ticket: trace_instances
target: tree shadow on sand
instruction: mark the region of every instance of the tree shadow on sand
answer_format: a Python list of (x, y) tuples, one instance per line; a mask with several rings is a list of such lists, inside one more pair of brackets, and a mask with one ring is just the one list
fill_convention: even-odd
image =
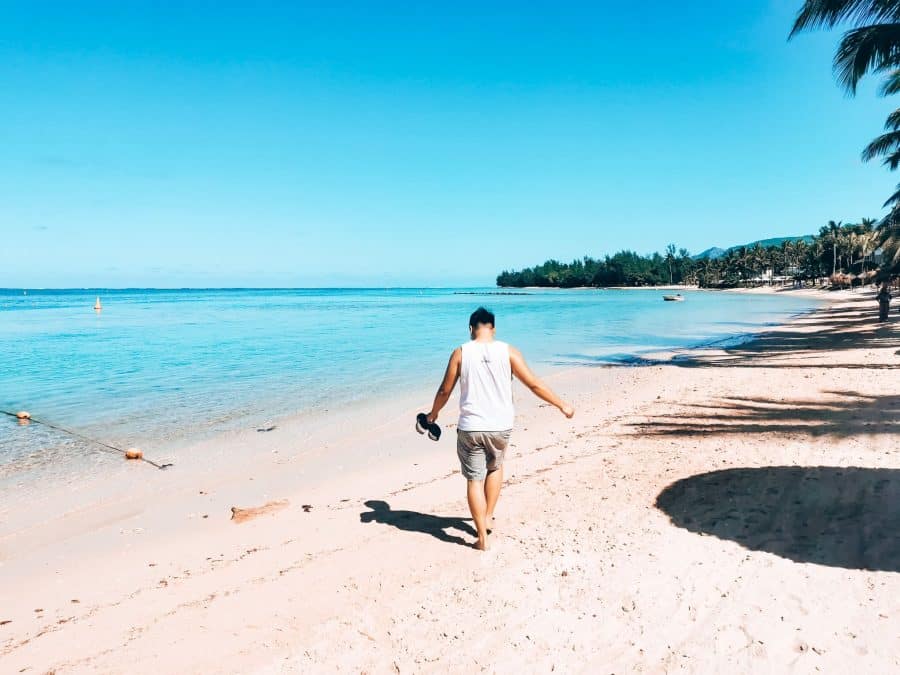
[(775, 433), (803, 433), (813, 437), (829, 436), (848, 437), (859, 435), (900, 434), (900, 395), (871, 395), (853, 391), (826, 391), (822, 397), (815, 400), (784, 398), (748, 397), (725, 397), (705, 403), (682, 403), (674, 412), (655, 415), (646, 420), (627, 423), (637, 433), (644, 436), (688, 436)]
[(444, 542), (470, 546), (471, 544), (462, 538), (448, 533), (446, 529), (455, 529), (477, 538), (477, 531), (466, 521), (469, 519), (436, 516), (419, 512), (404, 510), (392, 510), (387, 502), (380, 500), (369, 500), (363, 504), (372, 510), (360, 513), (360, 521), (364, 523), (375, 522), (390, 525), (404, 531), (428, 534)]
[(733, 541), (750, 550), (769, 552), (791, 560), (851, 569), (900, 572), (900, 469), (882, 469), (851, 467), (828, 467), (772, 466), (759, 468), (736, 468), (695, 475), (670, 484), (657, 497), (656, 506), (670, 517), (672, 523), (690, 531)]

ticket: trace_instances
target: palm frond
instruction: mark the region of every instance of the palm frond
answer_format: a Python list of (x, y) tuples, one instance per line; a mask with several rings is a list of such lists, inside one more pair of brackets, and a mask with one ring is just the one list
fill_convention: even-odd
[(896, 150), (885, 157), (882, 163), (883, 165), (888, 167), (892, 171), (896, 170), (899, 165), (900, 167), (900, 150)]
[(891, 130), (897, 131), (900, 130), (900, 109), (897, 109), (888, 115), (885, 124), (885, 129), (890, 131)]
[(900, 147), (900, 131), (891, 131), (878, 137), (866, 146), (862, 153), (862, 157), (863, 161), (869, 161), (876, 157), (885, 156), (897, 151)]
[(821, 28), (831, 28), (839, 23), (848, 22), (856, 26), (900, 19), (900, 2), (896, 0), (807, 0), (799, 11), (790, 34), (791, 38), (803, 31)]
[(883, 83), (878, 87), (878, 94), (881, 96), (889, 96), (900, 92), (900, 69), (890, 72)]
[[(900, 206), (900, 184), (898, 184), (896, 191), (884, 202), (883, 207), (889, 207)], [(884, 220), (880, 221), (878, 226), (880, 229), (885, 221)], [(891, 217), (890, 216), (886, 216), (885, 218)]]
[(882, 71), (900, 66), (900, 23), (888, 23), (862, 27), (848, 31), (842, 38), (834, 60), (834, 66), (839, 82), (850, 94), (855, 94), (859, 80), (870, 71)]
[(878, 223), (877, 231), (878, 237), (878, 245), (883, 249), (884, 259), (889, 261), (891, 266), (895, 266), (900, 264), (900, 202), (900, 185), (898, 185), (898, 189), (889, 201), (893, 206), (892, 210)]

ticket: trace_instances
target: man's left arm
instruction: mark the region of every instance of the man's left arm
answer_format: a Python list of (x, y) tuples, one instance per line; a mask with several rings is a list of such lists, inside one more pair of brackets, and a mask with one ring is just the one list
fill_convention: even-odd
[(461, 362), (461, 348), (457, 348), (452, 354), (449, 361), (442, 381), (436, 393), (431, 411), (427, 416), (428, 422), (433, 422), (437, 419), (440, 412), (448, 401), (459, 377)]

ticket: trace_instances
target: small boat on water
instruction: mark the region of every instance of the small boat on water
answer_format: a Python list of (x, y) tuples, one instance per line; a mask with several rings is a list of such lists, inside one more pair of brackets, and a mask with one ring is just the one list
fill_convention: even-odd
[(663, 298), (664, 301), (673, 302), (677, 302), (684, 301), (684, 297), (679, 293), (674, 295), (664, 295)]
[(95, 311), (98, 311), (102, 310), (102, 305), (99, 296), (98, 296), (95, 303), (94, 308)]

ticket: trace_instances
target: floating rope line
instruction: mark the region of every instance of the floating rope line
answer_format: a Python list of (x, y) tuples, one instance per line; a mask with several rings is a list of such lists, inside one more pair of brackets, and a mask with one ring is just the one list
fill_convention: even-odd
[(138, 459), (160, 470), (164, 470), (174, 465), (172, 463), (160, 464), (144, 457), (141, 451), (134, 449), (125, 450), (74, 431), (50, 423), (36, 418), (27, 413), (14, 413), (0, 409), (0, 413), (27, 422), (33, 422), (92, 444), (99, 446), (108, 452), (112, 452), (123, 455), (128, 459)]

